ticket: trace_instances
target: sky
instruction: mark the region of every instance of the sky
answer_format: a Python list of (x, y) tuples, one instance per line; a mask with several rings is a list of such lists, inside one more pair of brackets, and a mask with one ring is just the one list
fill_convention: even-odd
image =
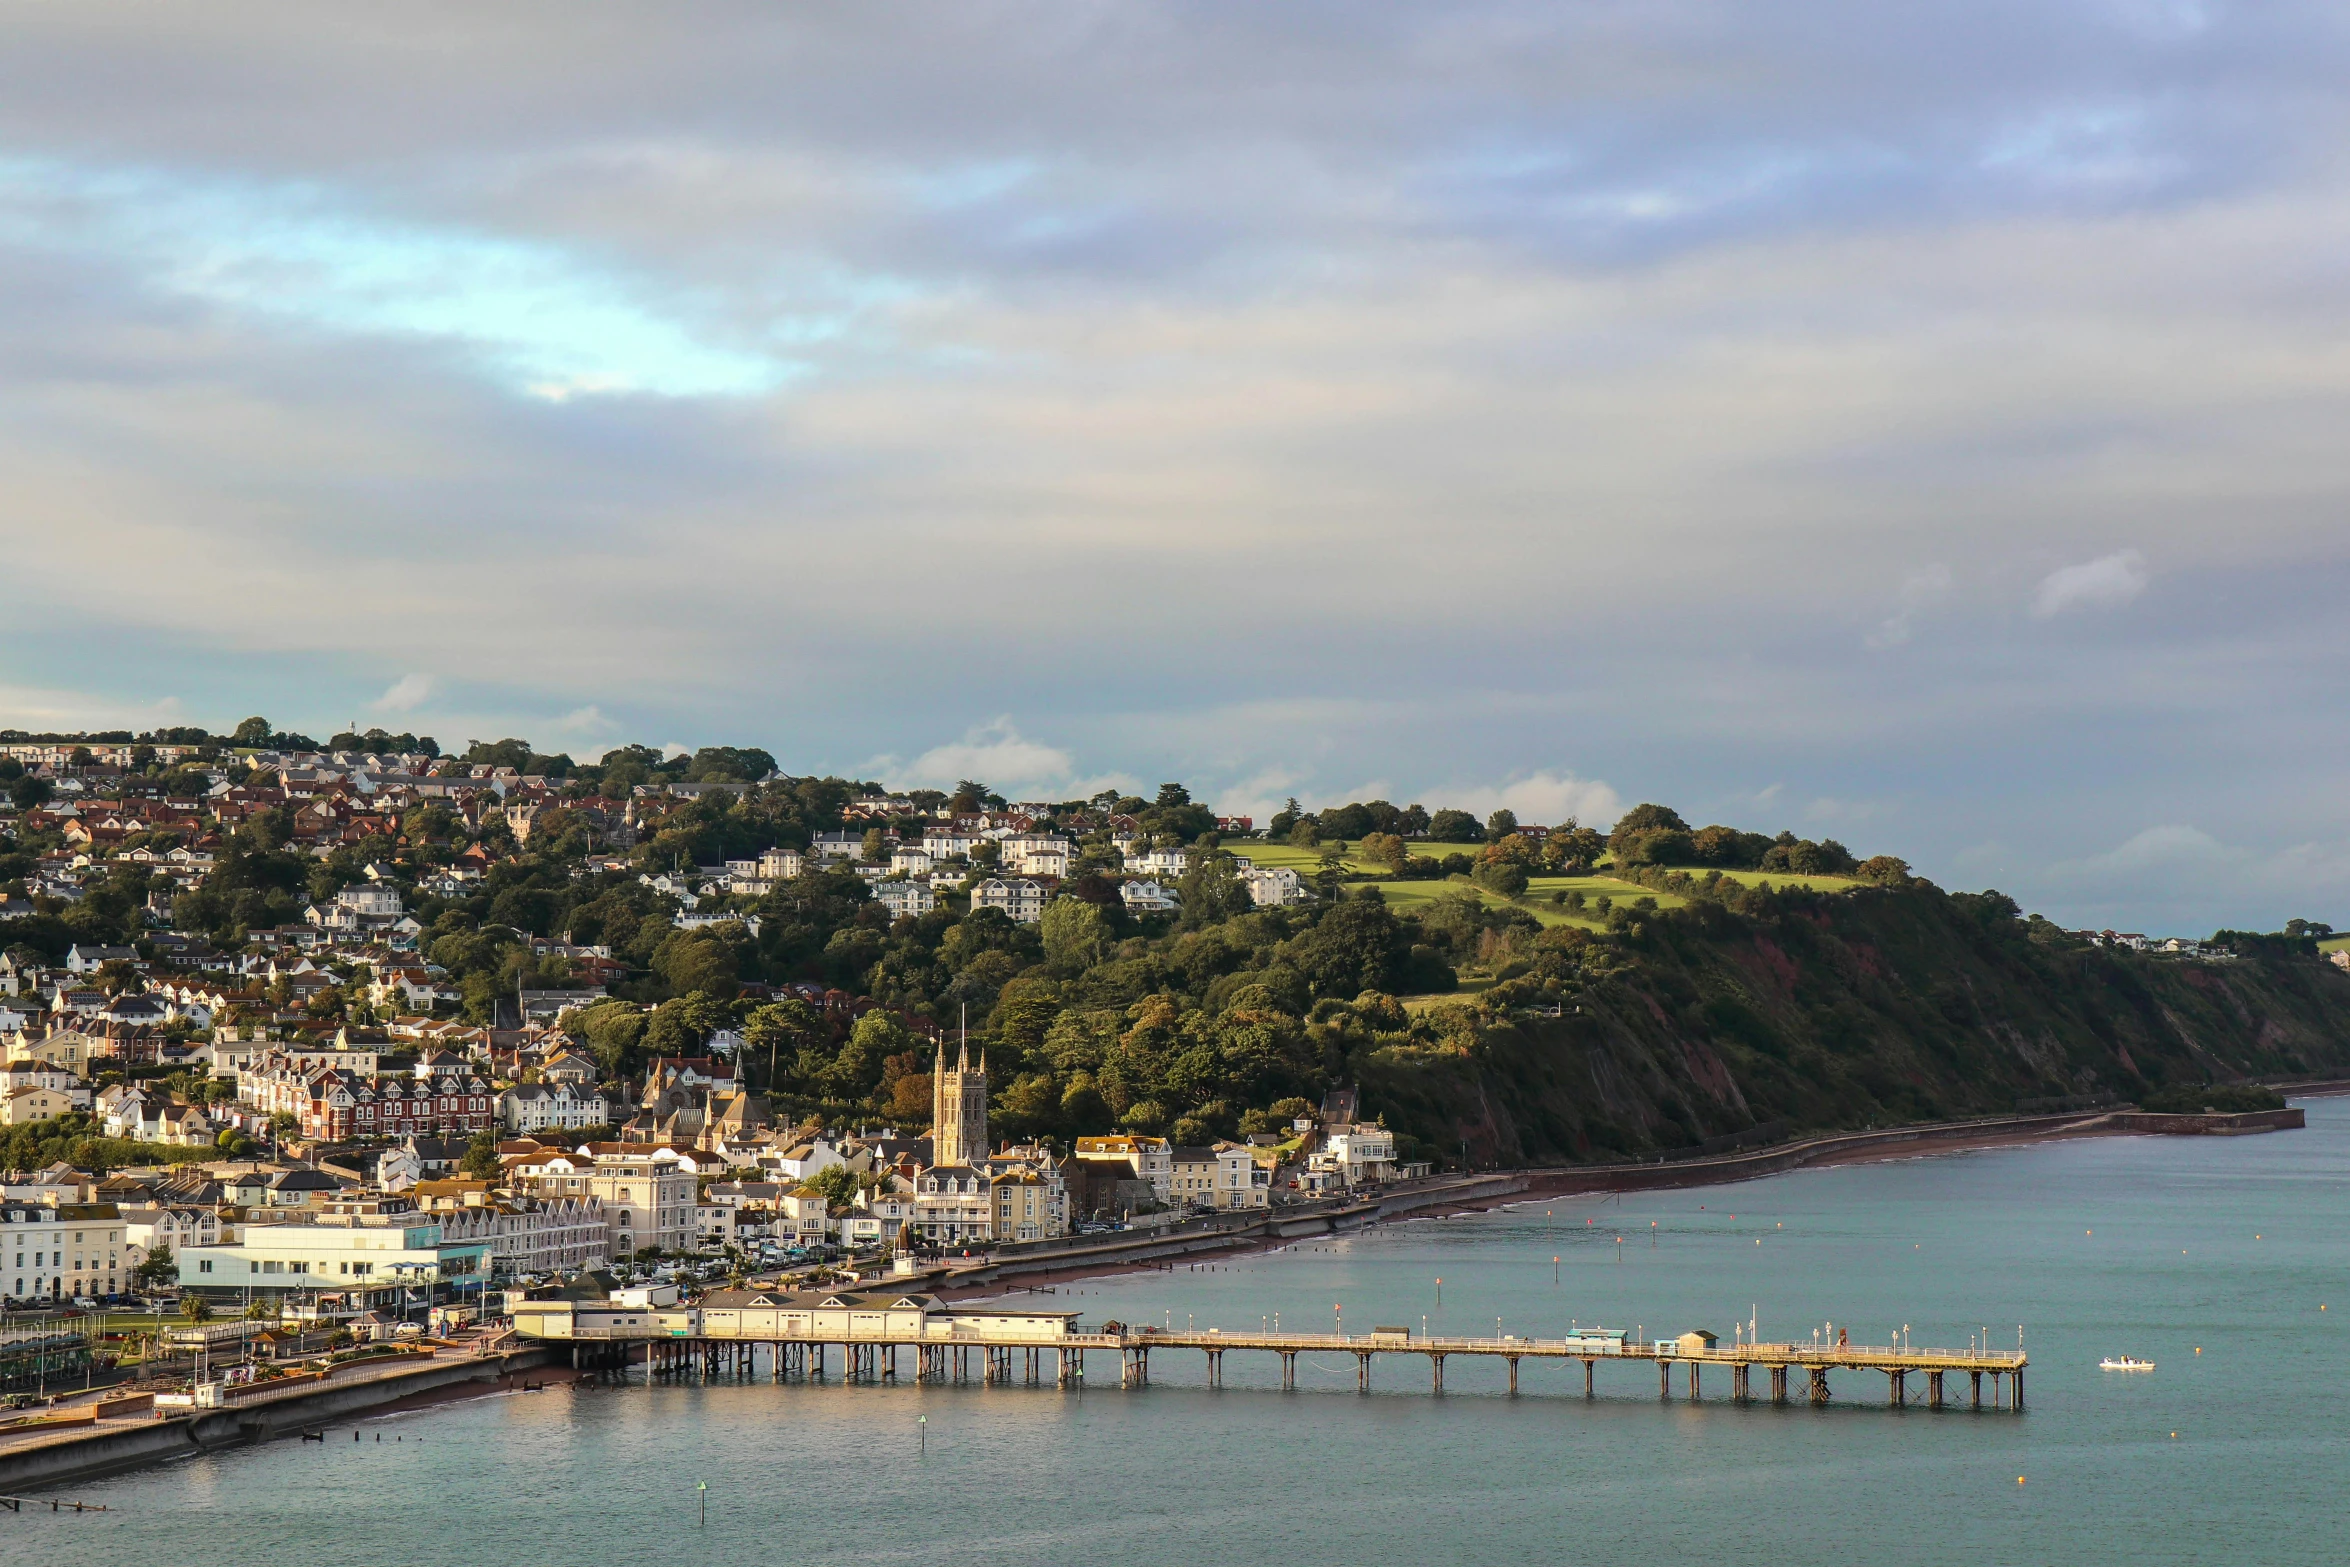
[(352, 724), (594, 753), (616, 743), (764, 745), (789, 769), (1058, 797), (1179, 778), (1231, 812), (1374, 797), (1603, 823), (1630, 802), (1902, 856), (1945, 887), (1996, 887), (2063, 922), (2176, 934), (2350, 915), (2350, 15), (2337, 5), (2130, 0), (1154, 5), (64, 5), (0, 1), (0, 561), (0, 725), (37, 729), (271, 720), (319, 735)]

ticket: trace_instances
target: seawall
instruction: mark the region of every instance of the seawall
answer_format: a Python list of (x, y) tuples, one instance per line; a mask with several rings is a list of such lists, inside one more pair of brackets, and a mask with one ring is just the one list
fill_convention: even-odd
[(334, 1418), (358, 1414), (414, 1397), (472, 1383), (494, 1384), (505, 1375), (545, 1364), (549, 1352), (535, 1348), (488, 1356), (447, 1359), (343, 1384), (319, 1383), (249, 1403), (162, 1418), (110, 1421), (0, 1447), (0, 1494), (19, 1494), (227, 1447), (271, 1440)]
[(1002, 1257), (985, 1264), (950, 1272), (935, 1286), (943, 1292), (958, 1294), (1024, 1278), (1106, 1272), (1117, 1268), (1260, 1246), (1274, 1241), (1353, 1230), (1386, 1217), (1428, 1208), (1486, 1203), (1527, 1190), (1528, 1178), (1524, 1173), (1510, 1172), (1481, 1176), (1446, 1178), (1370, 1200), (1331, 1203), (1308, 1209), (1276, 1208), (1214, 1228), (1102, 1241)]
[(1656, 1164), (1549, 1168), (1526, 1171), (1534, 1190), (1562, 1195), (1591, 1192), (1664, 1189), (1744, 1181), (1816, 1164), (1858, 1161), (1915, 1151), (1950, 1151), (1975, 1146), (1989, 1147), (2053, 1138), (2098, 1135), (2242, 1135), (2303, 1127), (2306, 1114), (2296, 1106), (2273, 1111), (2179, 1115), (2132, 1111), (2101, 1111), (2004, 1117), (1819, 1136), (1752, 1152)]

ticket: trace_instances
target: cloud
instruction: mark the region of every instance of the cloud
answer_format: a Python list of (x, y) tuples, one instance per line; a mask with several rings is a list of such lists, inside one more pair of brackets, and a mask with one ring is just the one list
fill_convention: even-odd
[(555, 400), (602, 392), (645, 392), (675, 396), (745, 395), (769, 390), (789, 373), (782, 361), (710, 342), (681, 318), (680, 301), (652, 299), (649, 284), (564, 246), (448, 225), (398, 220), (325, 197), (315, 186), (198, 178), (181, 171), (18, 158), (0, 161), (0, 222), (30, 242), (65, 252), (96, 250), (142, 271), (151, 287), (253, 317), (330, 334), (384, 335), (456, 344), (519, 389)]
[(371, 704), (376, 710), (397, 713), (407, 713), (415, 710), (430, 696), (434, 685), (430, 677), (421, 673), (409, 673), (399, 679)]
[(35, 733), (103, 728), (130, 728), (134, 730), (189, 722), (180, 699), (176, 695), (128, 702), (103, 691), (0, 683), (0, 727), (19, 728)]
[(2187, 824), (2169, 824), (2146, 829), (2101, 854), (2058, 863), (2050, 869), (2060, 876), (2087, 878), (2178, 869), (2184, 867), (2207, 867), (2232, 858), (2226, 846), (2206, 832)]
[(1544, 770), (1494, 786), (1463, 785), (1428, 792), (1433, 808), (1444, 806), (1468, 810), (1482, 817), (1502, 808), (1510, 809), (1520, 820), (1554, 826), (1572, 816), (1583, 825), (1606, 830), (1625, 809), (1620, 795), (1607, 782)]
[(966, 779), (978, 781), (1011, 799), (1040, 794), (1053, 798), (1084, 798), (1107, 787), (1133, 791), (1141, 787), (1132, 777), (1118, 774), (1078, 777), (1072, 755), (1061, 748), (1023, 738), (1007, 715), (971, 729), (961, 739), (929, 749), (906, 763), (891, 757), (874, 757), (862, 770), (877, 774), (896, 787), (919, 786), (949, 788)]
[[(1817, 798), (1900, 801), (1899, 852), (1929, 874), (1986, 841), (2036, 871), (2146, 822), (2215, 822), (2252, 859), (2337, 836), (2350, 724), (2335, 666), (2350, 637), (2350, 398), (2333, 267), (2350, 243), (2350, 40), (2333, 5), (2267, 4), (1609, 6), (1058, 8), (1010, 0), (909, 30), (875, 7), (732, 7), (690, 30), (623, 9), (585, 29), (542, 0), (473, 8), (426, 2), (417, 15), (261, 6), (16, 8), (0, 116), (0, 459), (13, 593), (0, 650), (26, 728), (142, 727), (163, 684), (214, 728), (255, 712), (330, 734), (383, 689), (382, 658), (433, 664), (436, 732), (758, 743), (794, 771), (917, 771), (1054, 795), (1176, 778), (1242, 809), (1379, 781), (1393, 799), (1601, 818), (1622, 798), (1720, 802), (1717, 820), (1773, 828)], [(2007, 622), (2041, 601), (2048, 626), (2145, 591), (2152, 561), (2198, 588), (2152, 614), (2106, 614), (2059, 659)], [(2203, 924), (2266, 919), (2256, 883), (2180, 875)], [(492, 714), (451, 714), (460, 656)], [(126, 568), (89, 593), (92, 538)]]
[(2225, 840), (2190, 823), (2167, 823), (2143, 830), (2102, 852), (2039, 864), (2011, 861), (1998, 869), (2010, 891), (2046, 901), (2061, 923), (2137, 929), (2160, 934), (2201, 934), (2219, 926), (2277, 930), (2290, 917), (2318, 918), (2340, 926), (2350, 923), (2350, 839), (2338, 836), (2271, 847)]
[(572, 710), (552, 720), (552, 727), (562, 732), (587, 736), (592, 736), (611, 733), (619, 728), (619, 724), (604, 714), (598, 706), (590, 704)]
[(1889, 648), (1910, 642), (1913, 632), (1913, 622), (1920, 611), (1949, 592), (1953, 579), (1948, 567), (1936, 563), (1911, 573), (1905, 578), (1897, 595), (1898, 608), (1865, 639), (1871, 648)]
[(2131, 602), (2143, 592), (2150, 580), (2145, 558), (2137, 549), (2127, 549), (2077, 565), (2057, 569), (2041, 581), (2034, 595), (2032, 613), (2044, 619), (2075, 608), (2112, 608)]

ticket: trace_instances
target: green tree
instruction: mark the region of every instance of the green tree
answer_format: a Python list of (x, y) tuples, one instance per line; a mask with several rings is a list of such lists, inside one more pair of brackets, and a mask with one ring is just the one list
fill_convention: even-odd
[(264, 748), (269, 745), (274, 732), (269, 721), (265, 717), (255, 716), (241, 721), (230, 735), (230, 743), (233, 747), (256, 749)]
[(1233, 855), (1218, 851), (1195, 852), (1178, 887), (1182, 926), (1191, 930), (1215, 925), (1249, 912), (1255, 906), (1247, 885), (1240, 879)]
[(837, 1102), (864, 1102), (879, 1085), (887, 1057), (905, 1052), (915, 1041), (895, 1013), (876, 1008), (859, 1018), (840, 1054), (818, 1074), (817, 1088), (824, 1096)]
[(724, 998), (734, 996), (745, 956), (740, 926), (730, 924), (701, 930), (677, 931), (663, 942), (652, 958), (652, 966), (675, 995), (699, 991)]
[(1060, 1121), (1074, 1136), (1107, 1130), (1113, 1117), (1091, 1073), (1079, 1072), (1073, 1076), (1061, 1097)]
[(766, 1068), (766, 1083), (771, 1090), (778, 1084), (786, 1055), (795, 1060), (801, 1045), (816, 1029), (816, 1013), (808, 1004), (794, 997), (757, 1006), (746, 1015), (740, 1030), (746, 1042), (746, 1054), (751, 1061), (763, 1061)]
[(1467, 843), (1477, 841), (1483, 833), (1475, 817), (1468, 812), (1455, 809), (1438, 809), (1429, 819), (1427, 835), (1430, 840), (1443, 843)]
[(837, 1211), (851, 1207), (861, 1187), (860, 1177), (846, 1163), (826, 1166), (801, 1184), (824, 1197), (830, 1209)]
[(1080, 973), (1103, 959), (1111, 940), (1104, 908), (1085, 899), (1063, 896), (1047, 904), (1039, 927), (1046, 960), (1056, 969)]
[(466, 1176), (478, 1179), (496, 1180), (502, 1173), (498, 1150), (498, 1140), (494, 1131), (485, 1129), (474, 1135), (460, 1163), (460, 1170)]
[(642, 1043), (646, 1026), (646, 1014), (637, 1004), (620, 1000), (602, 1001), (571, 1015), (572, 1025), (582, 1034), (607, 1081), (633, 1076), (642, 1062)]
[(656, 1056), (697, 1054), (712, 1033), (732, 1022), (732, 1006), (704, 991), (698, 991), (661, 1003), (647, 1024), (641, 1041), (647, 1054)]
[(1530, 882), (1524, 864), (1511, 860), (1492, 860), (1483, 862), (1473, 874), (1473, 878), (1478, 884), (1507, 897), (1515, 898), (1524, 895)]
[(181, 1299), (180, 1308), (183, 1318), (191, 1324), (199, 1324), (210, 1319), (212, 1312), (210, 1304), (200, 1296), (193, 1294), (187, 1294)]

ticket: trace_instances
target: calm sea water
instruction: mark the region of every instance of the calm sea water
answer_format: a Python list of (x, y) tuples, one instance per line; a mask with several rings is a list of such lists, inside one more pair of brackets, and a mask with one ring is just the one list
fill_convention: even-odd
[[(1382, 1563), (2334, 1563), (2350, 1557), (2339, 1511), (2350, 1490), (2350, 1101), (2315, 1100), (2304, 1132), (2239, 1139), (2114, 1139), (1793, 1174), (1738, 1186), (1611, 1200), (1562, 1200), (1467, 1218), (1411, 1223), (1202, 1269), (1087, 1283), (1059, 1298), (1095, 1320), (1370, 1327), (1379, 1323), (1548, 1335), (1579, 1321), (1722, 1333), (1753, 1310), (1770, 1338), (1833, 1320), (1871, 1343), (1905, 1323), (1917, 1345), (1962, 1345), (1976, 1332), (2032, 1352), (2026, 1415), (1885, 1409), (1881, 1376), (1841, 1375), (1832, 1407), (1732, 1407), (1719, 1371), (1701, 1404), (1659, 1404), (1652, 1367), (1602, 1367), (1598, 1401), (1580, 1398), (1580, 1367), (1526, 1365), (1519, 1399), (1505, 1397), (1499, 1369), (1452, 1361), (1446, 1397), (1430, 1398), (1423, 1359), (1381, 1359), (1370, 1398), (1356, 1395), (1351, 1358), (1301, 1361), (1301, 1391), (1278, 1393), (1272, 1357), (1229, 1356), (1225, 1389), (1205, 1389), (1198, 1355), (1159, 1354), (1147, 1392), (1119, 1392), (1114, 1355), (1091, 1356), (1094, 1389), (669, 1386), (517, 1394), (363, 1422), (364, 1442), (275, 1443), (68, 1489), (119, 1512), (0, 1516), (7, 1558), (62, 1566), (253, 1557), (274, 1563), (619, 1560), (685, 1551), (710, 1562), (1041, 1564)], [(2124, 1351), (2159, 1362), (2152, 1376), (2100, 1373), (2097, 1360)]]

